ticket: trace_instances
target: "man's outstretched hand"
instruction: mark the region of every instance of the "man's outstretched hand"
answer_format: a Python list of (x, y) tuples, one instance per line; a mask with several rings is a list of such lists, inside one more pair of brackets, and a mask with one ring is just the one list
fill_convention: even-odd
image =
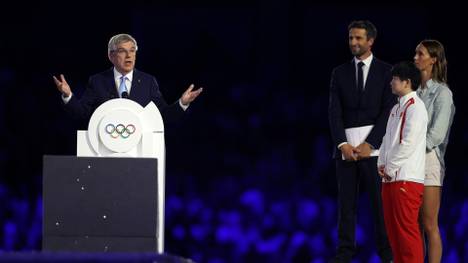
[(65, 78), (63, 74), (60, 74), (60, 80), (53, 76), (53, 79), (58, 90), (62, 93), (64, 97), (69, 97), (71, 94), (71, 89)]
[(200, 94), (203, 90), (203, 89), (201, 86), (199, 89), (195, 90), (193, 90), (194, 86), (194, 84), (191, 84), (187, 90), (183, 93), (181, 98), (181, 102), (183, 105), (187, 105), (194, 101)]

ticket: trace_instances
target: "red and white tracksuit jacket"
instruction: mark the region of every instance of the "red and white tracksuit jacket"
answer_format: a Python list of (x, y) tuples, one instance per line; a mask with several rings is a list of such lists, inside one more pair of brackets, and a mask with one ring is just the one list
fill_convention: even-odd
[(381, 145), (378, 161), (378, 166), (385, 165), (385, 172), (392, 178), (391, 182), (398, 181), (411, 181), (424, 184), (425, 172), (426, 135), (428, 118), (426, 109), (423, 101), (417, 96), (416, 92), (411, 92), (406, 95), (399, 98), (399, 102), (392, 109), (387, 123), (386, 132)]

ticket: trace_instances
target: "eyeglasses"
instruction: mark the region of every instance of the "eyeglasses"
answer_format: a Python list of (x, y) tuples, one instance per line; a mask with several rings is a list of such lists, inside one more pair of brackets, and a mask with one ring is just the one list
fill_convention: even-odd
[(114, 52), (118, 54), (119, 55), (135, 55), (137, 50), (134, 48), (133, 48), (129, 50), (123, 48), (119, 48), (116, 50), (111, 51)]

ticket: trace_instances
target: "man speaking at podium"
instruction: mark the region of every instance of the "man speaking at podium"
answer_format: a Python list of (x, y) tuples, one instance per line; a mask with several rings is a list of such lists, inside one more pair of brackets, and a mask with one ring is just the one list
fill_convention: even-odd
[(170, 105), (165, 102), (161, 93), (157, 82), (154, 76), (135, 69), (136, 55), (138, 48), (136, 40), (131, 36), (127, 34), (119, 34), (112, 37), (108, 44), (108, 58), (113, 63), (113, 68), (97, 74), (90, 77), (88, 85), (81, 99), (77, 99), (73, 94), (70, 87), (62, 73), (59, 79), (53, 76), (54, 81), (57, 88), (62, 94), (62, 99), (65, 105), (66, 110), (79, 119), (87, 122), (96, 108), (108, 100), (116, 98), (128, 98), (138, 103), (144, 108), (149, 102), (153, 101), (160, 111), (165, 121), (174, 121), (180, 119), (190, 103), (196, 99), (198, 95), (202, 92), (203, 88), (193, 91), (194, 86), (192, 83), (178, 101)]

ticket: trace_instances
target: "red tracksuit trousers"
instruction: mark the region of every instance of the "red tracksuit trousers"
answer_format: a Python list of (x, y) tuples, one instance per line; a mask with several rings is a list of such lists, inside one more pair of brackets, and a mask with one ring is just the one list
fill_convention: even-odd
[(424, 259), (421, 235), (418, 220), (419, 210), (422, 204), (422, 200), (424, 188), (424, 184), (408, 181), (395, 181), (397, 182), (382, 183), (382, 196), (384, 219), (387, 233), (393, 254), (393, 259), (395, 263), (423, 263)]

